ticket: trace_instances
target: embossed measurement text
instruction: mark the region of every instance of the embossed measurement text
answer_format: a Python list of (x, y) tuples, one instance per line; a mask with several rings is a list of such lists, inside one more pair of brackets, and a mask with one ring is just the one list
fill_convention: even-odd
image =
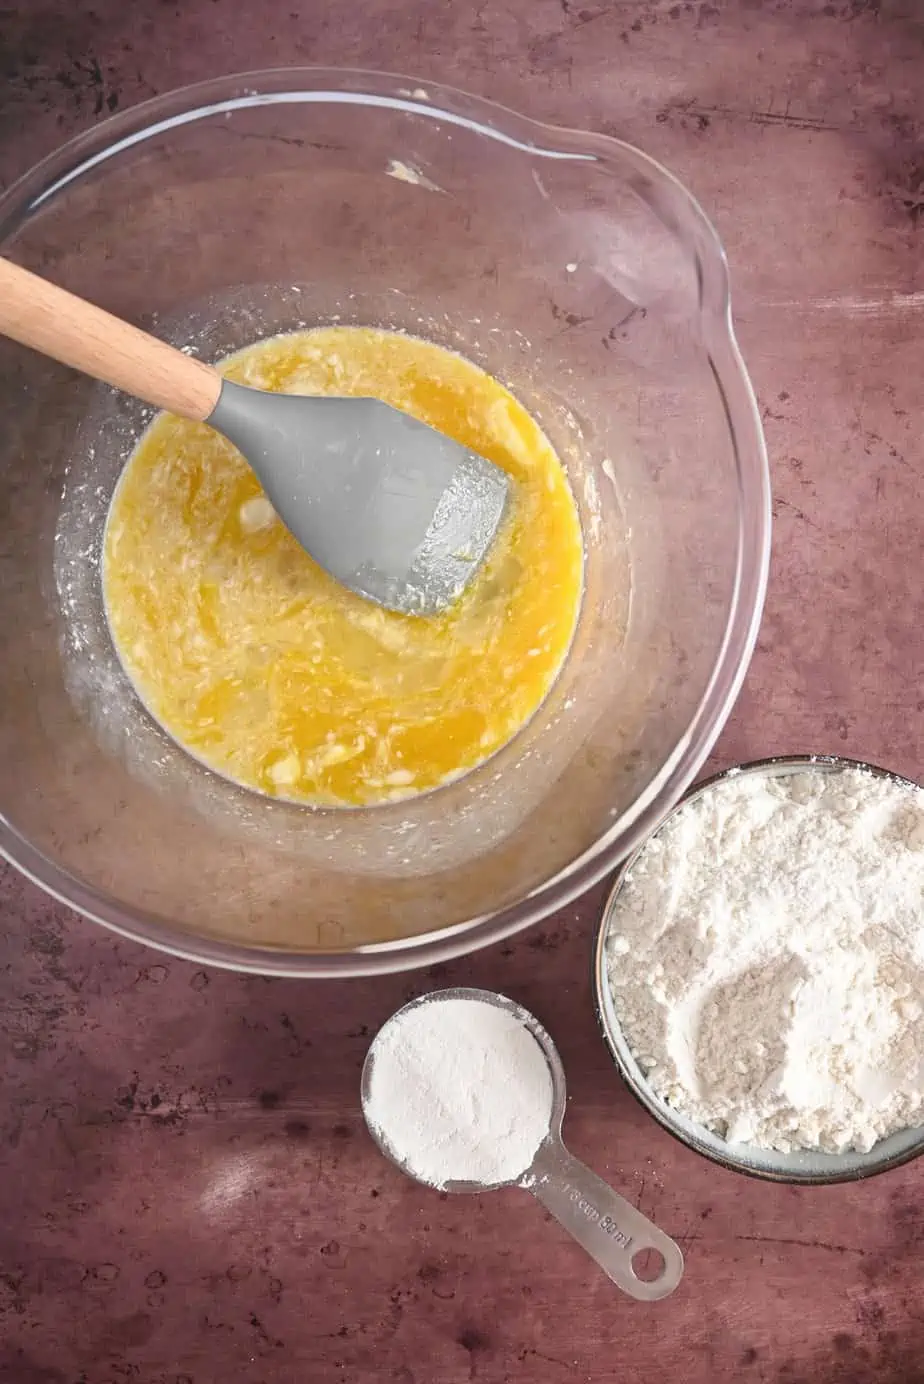
[(564, 1189), (570, 1200), (587, 1219), (596, 1224), (617, 1243), (627, 1249), (632, 1245), (632, 1237), (620, 1228), (616, 1221), (609, 1215), (601, 1214), (600, 1210), (582, 1194), (579, 1189), (570, 1184), (565, 1184)]

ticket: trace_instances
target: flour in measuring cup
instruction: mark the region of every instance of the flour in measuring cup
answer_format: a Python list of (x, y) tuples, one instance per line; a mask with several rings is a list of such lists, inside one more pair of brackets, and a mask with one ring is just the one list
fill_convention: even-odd
[(452, 1181), (492, 1185), (517, 1180), (529, 1167), (551, 1124), (553, 1100), (552, 1080), (544, 1052), (527, 1027), (512, 1013), (482, 999), (458, 998), (429, 1000), (398, 1014), (380, 1034), (375, 1043), (364, 1113), (372, 1128), (411, 1175), (439, 1189)]

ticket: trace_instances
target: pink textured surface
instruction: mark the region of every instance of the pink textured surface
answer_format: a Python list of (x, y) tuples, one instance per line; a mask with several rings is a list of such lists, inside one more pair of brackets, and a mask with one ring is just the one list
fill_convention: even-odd
[[(699, 1161), (658, 1131), (621, 1089), (593, 1027), (587, 957), (600, 891), (517, 942), (428, 975), (320, 987), (208, 973), (119, 941), (58, 908), (9, 871), (0, 874), (3, 1098), (0, 1116), (0, 1373), (2, 1384), (182, 1384), (359, 1381), (524, 1384), (565, 1379), (778, 1381), (782, 1384), (896, 1384), (922, 1378), (924, 1311), (919, 1286), (924, 1164), (857, 1187), (802, 1191), (748, 1182)], [(696, 190), (729, 248), (740, 337), (762, 403), (773, 467), (776, 527), (770, 595), (757, 656), (715, 762), (808, 749), (854, 754), (920, 777), (924, 494), (924, 13), (918, 0), (685, 0), (489, 0), (481, 5), (267, 0), (253, 9), (227, 0), (13, 3), (0, 36), (0, 180), (7, 181), (65, 137), (143, 96), (219, 72), (293, 62), (381, 66), (467, 87), (551, 120), (623, 134), (662, 158)], [(535, 1009), (561, 1045), (573, 1097), (565, 1131), (573, 1148), (684, 1244), (689, 1270), (678, 1294), (654, 1309), (628, 1303), (521, 1193), (452, 1200), (415, 1188), (382, 1161), (361, 1126), (357, 1078), (370, 1031), (409, 995), (445, 982), (500, 987)]]

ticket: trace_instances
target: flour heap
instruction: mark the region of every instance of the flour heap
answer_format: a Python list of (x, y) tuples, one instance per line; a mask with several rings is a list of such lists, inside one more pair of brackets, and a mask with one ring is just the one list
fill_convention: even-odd
[(551, 1124), (554, 1091), (545, 1053), (526, 1025), (514, 1014), (484, 999), (438, 996), (399, 1013), (382, 1030), (375, 1041), (364, 1113), (370, 1126), (412, 1176), (437, 1188), (456, 1181), (492, 1184), (516, 1181), (529, 1167)]
[(726, 779), (680, 810), (644, 848), (617, 897), (606, 942), (608, 978), (622, 1031), (655, 1093), (680, 1112), (729, 1141), (779, 1150), (868, 1151), (881, 1137), (924, 1122), (924, 792), (860, 770), (812, 771), (777, 776), (743, 774)]

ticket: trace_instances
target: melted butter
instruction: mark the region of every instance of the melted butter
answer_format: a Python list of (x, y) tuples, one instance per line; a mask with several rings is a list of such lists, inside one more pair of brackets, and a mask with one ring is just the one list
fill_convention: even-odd
[(426, 341), (368, 328), (330, 328), (277, 337), (246, 349), (225, 362), (224, 371), (234, 381), (291, 393), (374, 395), (415, 415), (502, 466), (514, 479), (513, 502), (487, 561), (455, 606), (426, 620), (387, 612), (345, 590), (314, 564), (276, 517), (254, 475), (232, 445), (206, 427), (163, 414), (153, 422), (127, 465), (112, 503), (104, 544), (104, 592), (113, 638), (124, 666), (149, 711), (181, 745), (215, 771), (263, 793), (312, 804), (364, 805), (410, 796), (456, 778), (493, 754), (524, 725), (545, 697), (566, 654), (576, 622), (582, 587), (582, 541), (577, 513), (562, 467), (539, 426), (505, 388), (470, 362)]

